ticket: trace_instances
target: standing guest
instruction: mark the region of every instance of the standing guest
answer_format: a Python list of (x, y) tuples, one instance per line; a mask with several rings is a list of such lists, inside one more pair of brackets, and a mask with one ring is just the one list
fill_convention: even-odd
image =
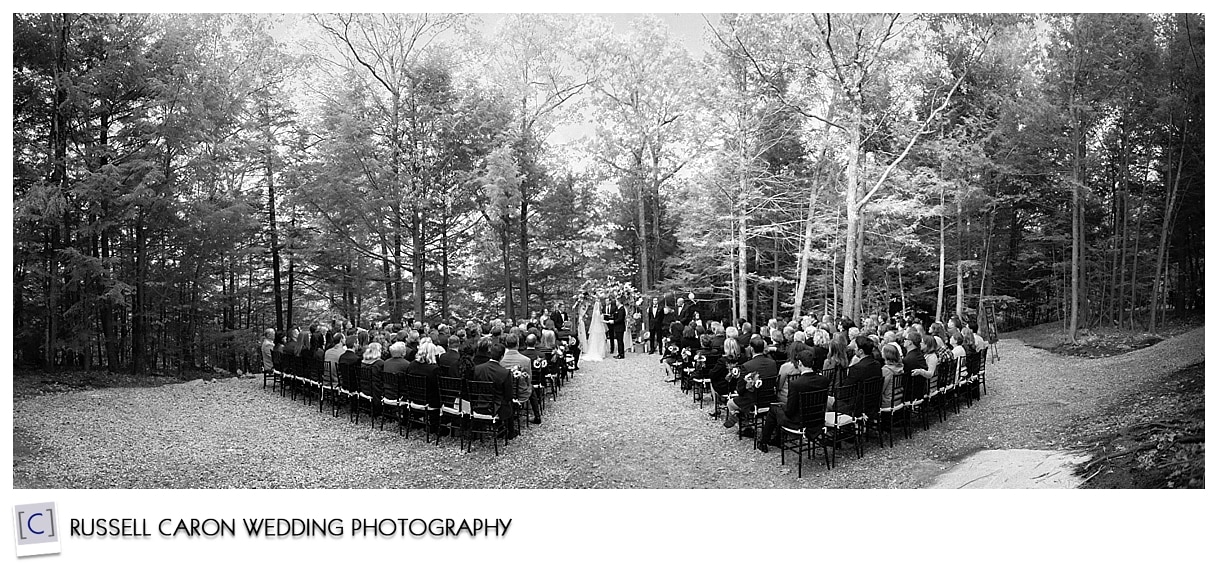
[(687, 304), (684, 297), (680, 297), (677, 299), (676, 316), (676, 320), (680, 322), (684, 326), (689, 324), (693, 321), (694, 315), (693, 307)]
[(273, 358), (275, 333), (274, 329), (269, 328), (264, 331), (263, 339), (260, 344), (261, 367), (264, 376), (272, 374), (274, 370)]
[(665, 314), (664, 308), (660, 307), (659, 297), (652, 297), (651, 305), (646, 311), (645, 325), (649, 333), (649, 354), (656, 354), (662, 343)]
[(800, 415), (801, 406), (800, 393), (829, 389), (830, 381), (810, 365), (814, 361), (811, 351), (805, 350), (794, 358), (794, 365), (800, 370), (797, 376), (790, 378), (786, 400), (780, 408), (770, 408), (763, 426), (759, 449), (764, 453), (768, 453), (769, 446), (780, 447), (780, 440), (776, 440), (775, 432), (779, 425), (797, 431), (807, 423), (805, 430), (810, 440), (819, 434), (820, 427), (823, 423), (823, 418), (818, 421), (802, 421)]

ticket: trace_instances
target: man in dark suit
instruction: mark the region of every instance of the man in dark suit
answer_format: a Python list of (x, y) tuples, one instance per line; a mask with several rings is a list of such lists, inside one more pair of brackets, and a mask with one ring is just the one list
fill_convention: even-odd
[(610, 343), (610, 352), (612, 354), (616, 345), (616, 359), (624, 359), (624, 339), (626, 315), (624, 306), (620, 297), (615, 299), (610, 311), (609, 328), (611, 334)]
[(645, 322), (650, 335), (649, 338), (649, 354), (655, 354), (659, 349), (662, 342), (665, 323), (665, 310), (660, 304), (659, 298), (652, 297), (651, 306), (647, 309)]
[[(503, 344), (497, 342), (490, 344), (488, 361), (474, 367), (474, 380), (492, 382), (494, 389), (492, 404), (487, 406), (473, 405), (474, 409), (497, 413), (500, 419), (504, 424), (509, 426), (513, 416), (514, 379), (508, 369), (500, 364), (506, 350)], [(514, 438), (516, 433), (509, 428), (508, 439)]]
[(676, 319), (684, 326), (688, 326), (693, 321), (694, 315), (694, 309), (692, 304), (687, 304), (684, 297), (681, 297), (677, 299)]
[(458, 367), (460, 360), (460, 349), (462, 341), (459, 336), (453, 335), (448, 338), (447, 343), (447, 348), (444, 354), (440, 355), (437, 359), (437, 363), (441, 368), (445, 370), (447, 376), (455, 378), (458, 374)]
[(860, 359), (849, 367), (846, 377), (839, 383), (843, 387), (856, 384), (856, 394), (852, 402), (840, 401), (832, 401), (829, 407), (832, 410), (849, 414), (853, 413), (855, 406), (860, 405), (863, 400), (862, 394), (864, 384), (871, 380), (882, 380), (882, 364), (874, 358), (874, 344), (868, 337), (858, 336), (855, 340), (855, 355)]
[(748, 389), (746, 382), (749, 376), (754, 374), (761, 379), (764, 385), (772, 385), (776, 383), (778, 376), (778, 367), (772, 358), (764, 352), (767, 344), (759, 337), (754, 337), (750, 342), (750, 347), (753, 355), (750, 359), (740, 366), (741, 377), (737, 379), (737, 396), (729, 400), (727, 405), (728, 413), (724, 426), (730, 428), (737, 423), (737, 412), (751, 412), (756, 403), (757, 395), (756, 389)]
[(554, 308), (550, 316), (550, 320), (553, 322), (555, 331), (560, 331), (564, 329), (564, 327), (568, 320), (567, 313), (564, 312), (564, 305), (561, 301), (554, 304)]
[[(769, 452), (769, 446), (779, 446), (779, 441), (775, 439), (775, 432), (780, 424), (786, 428), (795, 429), (801, 428), (804, 422), (800, 417), (801, 404), (800, 393), (827, 389), (831, 386), (829, 379), (813, 368), (814, 358), (811, 350), (804, 350), (794, 358), (794, 362), (800, 373), (788, 381), (787, 402), (782, 408), (771, 407), (763, 427), (759, 448), (763, 452)], [(819, 421), (810, 421), (807, 429), (809, 436), (815, 436), (823, 422), (823, 418)]]

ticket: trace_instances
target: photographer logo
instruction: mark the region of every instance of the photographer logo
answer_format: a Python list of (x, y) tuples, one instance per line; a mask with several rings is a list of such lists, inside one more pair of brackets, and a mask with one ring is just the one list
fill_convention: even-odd
[(50, 502), (32, 504), (16, 505), (14, 511), (16, 554), (19, 557), (58, 553), (60, 552), (59, 528), (57, 518), (55, 503)]

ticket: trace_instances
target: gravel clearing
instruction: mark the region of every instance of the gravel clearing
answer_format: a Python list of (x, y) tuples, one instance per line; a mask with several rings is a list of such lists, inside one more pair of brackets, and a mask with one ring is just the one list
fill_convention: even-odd
[(1203, 361), (1204, 329), (1198, 329), (1141, 350), (1102, 359), (1064, 357), (1011, 340), (1000, 342), (1002, 360), (988, 366), (988, 395), (940, 423), (882, 450), (873, 442), (859, 460), (849, 448), (838, 453), (838, 466), (828, 472), (819, 456), (798, 480), (793, 462), (780, 466), (777, 450), (764, 455), (722, 425), (665, 378), (657, 356), (633, 354), (622, 360), (587, 363), (547, 406), (542, 426), (531, 426), (496, 457), (487, 442), (464, 454), (450, 438), (439, 445), (425, 444), (420, 433), (405, 437), (348, 421), (262, 389), (261, 379), (228, 379), (139, 388), (112, 388), (14, 397), (14, 486), (18, 488), (737, 488), (881, 488), (925, 486), (969, 454), (988, 449), (1076, 449), (1083, 445), (1070, 429), (1142, 381)]

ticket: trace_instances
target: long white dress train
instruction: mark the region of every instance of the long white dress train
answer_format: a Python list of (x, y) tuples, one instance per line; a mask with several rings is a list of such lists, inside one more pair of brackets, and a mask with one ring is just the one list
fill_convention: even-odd
[(588, 342), (586, 348), (581, 354), (581, 360), (598, 362), (604, 360), (607, 343), (607, 326), (604, 319), (599, 301), (593, 305), (588, 333)]

